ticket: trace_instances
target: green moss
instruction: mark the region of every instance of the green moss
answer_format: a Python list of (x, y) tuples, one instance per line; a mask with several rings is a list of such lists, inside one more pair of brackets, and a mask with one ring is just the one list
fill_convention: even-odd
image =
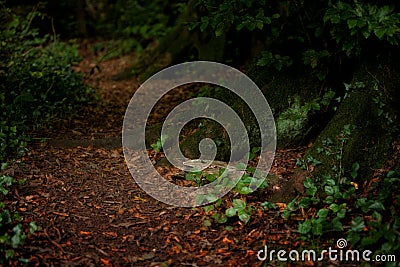
[[(311, 128), (309, 119), (314, 110), (312, 104), (319, 95), (321, 86), (320, 82), (313, 79), (309, 76), (305, 76), (294, 78), (289, 78), (282, 74), (279, 78), (276, 78), (267, 85), (263, 87), (263, 92), (276, 118), (281, 114), (279, 127), (278, 136), (278, 144), (284, 144), (294, 146), (304, 143), (305, 136), (309, 134)], [(251, 110), (244, 101), (229, 90), (223, 88), (211, 86), (204, 86), (200, 92), (200, 96), (210, 97), (222, 101), (235, 110), (235, 111), (244, 123), (247, 130), (251, 147), (260, 147), (260, 132), (257, 121)], [(198, 156), (198, 142), (205, 137), (221, 140), (217, 155), (219, 160), (226, 160), (229, 156), (229, 148), (228, 136), (223, 136), (223, 131), (219, 130), (214, 131), (215, 135), (211, 137), (204, 132), (207, 130), (198, 129), (195, 133), (188, 136), (184, 139), (181, 145), (188, 154), (191, 149), (191, 156)], [(206, 126), (213, 130), (214, 126), (210, 124)]]
[(211, 138), (217, 146), (217, 154), (215, 160), (228, 161), (230, 156), (230, 143), (228, 138), (224, 135), (224, 131), (222, 130), (222, 126), (217, 123), (213, 121), (205, 119), (198, 123), (192, 123), (189, 128), (194, 129), (192, 128), (197, 127), (194, 133), (184, 137), (180, 145), (181, 150), (185, 157), (195, 159), (200, 157), (199, 146), (200, 141), (205, 138)]
[(275, 116), (277, 116), (290, 106), (290, 99), (292, 99), (296, 96), (300, 97), (302, 103), (306, 103), (318, 97), (321, 91), (322, 86), (322, 82), (310, 74), (298, 70), (281, 72), (277, 73), (277, 71), (271, 68), (257, 66), (256, 62), (253, 62), (248, 65), (248, 70), (247, 74), (262, 90)]
[(288, 147), (304, 143), (307, 139), (310, 132), (314, 126), (312, 122), (311, 123), (311, 118), (316, 111), (320, 109), (318, 98), (311, 101), (302, 105), (301, 102), (300, 97), (296, 96), (293, 100), (291, 106), (279, 115), (279, 116), (276, 120), (276, 125), (278, 141), (278, 147)]
[[(332, 166), (340, 166), (349, 172), (353, 163), (358, 162), (360, 165), (359, 177), (363, 180), (371, 176), (374, 168), (379, 168), (386, 158), (385, 153), (389, 152), (390, 147), (391, 137), (386, 131), (382, 121), (378, 118), (376, 109), (370, 95), (365, 92), (352, 92), (341, 104), (336, 114), (317, 138), (313, 146), (306, 153), (305, 158), (312, 157), (322, 162), (322, 164), (317, 166), (314, 172), (315, 175), (321, 174), (332, 173)], [(336, 157), (325, 153), (327, 141), (332, 141), (331, 147), (337, 147), (341, 148), (341, 143), (340, 136), (346, 125), (350, 125), (351, 134), (343, 146), (342, 151), (342, 159), (340, 164)]]

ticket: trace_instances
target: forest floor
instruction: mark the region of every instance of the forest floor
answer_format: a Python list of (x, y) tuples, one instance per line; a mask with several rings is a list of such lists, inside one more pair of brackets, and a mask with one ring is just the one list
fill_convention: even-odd
[[(118, 80), (112, 78), (133, 61), (131, 55), (98, 63), (98, 57), (88, 48), (81, 51), (84, 59), (76, 69), (84, 74), (86, 83), (98, 92), (100, 98), (96, 106), (83, 107), (74, 118), (60, 120), (36, 137), (36, 142), (30, 146), (19, 167), (14, 170), (15, 177), (28, 180), (25, 185), (15, 190), (12, 201), (25, 221), (34, 221), (40, 229), (27, 239), (21, 255), (29, 259), (32, 266), (262, 266), (276, 266), (278, 262), (260, 262), (256, 254), (268, 244), (268, 249), (290, 249), (302, 247), (294, 226), (282, 217), (283, 204), (272, 210), (264, 209), (261, 204), (269, 199), (273, 189), (261, 190), (245, 198), (255, 209), (247, 225), (236, 219), (230, 219), (226, 224), (219, 224), (214, 221), (209, 227), (203, 222), (210, 217), (212, 211), (205, 212), (203, 208), (182, 208), (165, 205), (146, 194), (134, 181), (125, 163), (120, 139), (124, 113), (130, 99), (139, 85), (136, 79)], [(278, 151), (271, 171), (286, 180), (291, 178), (297, 158), (302, 157), (305, 147)], [(191, 96), (185, 91), (170, 97), (168, 104), (172, 106)], [(234, 193), (230, 193), (222, 199), (221, 213), (233, 199)], [(160, 167), (159, 172), (167, 176), (172, 170), (166, 167)], [(156, 158), (162, 155), (149, 151), (150, 157)], [(154, 123), (165, 114), (153, 117)], [(161, 107), (158, 114), (168, 109)], [(313, 266), (312, 262), (302, 263)]]

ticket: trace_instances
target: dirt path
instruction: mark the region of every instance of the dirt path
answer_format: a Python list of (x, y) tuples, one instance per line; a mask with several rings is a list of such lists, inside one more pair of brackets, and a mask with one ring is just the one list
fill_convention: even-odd
[[(90, 70), (95, 67), (96, 58), (86, 51), (85, 58), (78, 69), (85, 74), (87, 83), (99, 91), (101, 98), (99, 108), (88, 107), (79, 112), (80, 116), (72, 121), (61, 121), (50, 132), (46, 143), (32, 145), (22, 162), (24, 162), (16, 172), (17, 177), (27, 179), (27, 184), (16, 192), (15, 199), (19, 210), (27, 221), (35, 221), (40, 227), (39, 231), (29, 238), (25, 247), (24, 254), (34, 266), (261, 266), (262, 262), (257, 260), (257, 253), (266, 243), (277, 249), (284, 244), (286, 248), (297, 246), (296, 236), (277, 211), (263, 211), (259, 201), (268, 199), (268, 191), (260, 191), (247, 200), (256, 208), (248, 226), (235, 219), (225, 224), (214, 223), (210, 226), (203, 225), (205, 219), (212, 214), (200, 208), (191, 209), (171, 207), (157, 201), (149, 196), (136, 185), (125, 164), (120, 143), (120, 137), (123, 117), (126, 106), (138, 85), (136, 80), (116, 81), (112, 79), (114, 74), (129, 64), (132, 59), (128, 57), (99, 63), (101, 71), (89, 76)], [(273, 170), (286, 178), (291, 174), (295, 160), (302, 152), (293, 151), (278, 154)], [(224, 197), (223, 203), (231, 202), (234, 194)], [(226, 225), (232, 226), (232, 230), (225, 230)]]

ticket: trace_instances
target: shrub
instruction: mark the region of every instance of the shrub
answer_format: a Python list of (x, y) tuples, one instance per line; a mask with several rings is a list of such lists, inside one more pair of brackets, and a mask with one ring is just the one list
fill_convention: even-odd
[[(29, 225), (26, 225), (19, 214), (12, 210), (12, 208), (6, 205), (5, 201), (2, 200), (9, 192), (9, 191), (16, 182), (14, 178), (3, 173), (7, 166), (8, 165), (2, 162), (0, 172), (1, 172), (0, 177), (0, 264), (5, 264), (7, 260), (14, 258), (15, 254), (14, 250), (24, 243), (27, 233), (32, 234), (37, 230), (37, 226), (34, 222), (30, 222)], [(27, 259), (18, 259), (22, 262), (27, 262)]]
[(22, 152), (28, 138), (23, 132), (32, 127), (37, 127), (57, 115), (69, 113), (73, 113), (76, 107), (90, 100), (91, 92), (83, 83), (81, 75), (72, 71), (72, 65), (80, 60), (78, 55), (77, 46), (57, 41), (55, 35), (51, 43), (49, 34), (43, 37), (39, 36), (38, 30), (31, 28), (32, 21), (42, 15), (36, 11), (30, 13), (25, 17), (17, 16), (8, 9), (0, 1), (1, 19), (4, 23), (0, 26), (1, 30), (0, 37), (0, 78), (1, 82), (0, 87), (0, 139), (1, 143), (0, 150), (0, 160), (18, 155)]

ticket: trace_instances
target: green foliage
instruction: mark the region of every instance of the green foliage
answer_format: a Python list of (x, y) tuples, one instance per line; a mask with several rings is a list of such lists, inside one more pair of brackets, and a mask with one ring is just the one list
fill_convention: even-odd
[[(347, 241), (351, 242), (352, 246), (359, 249), (371, 249), (378, 254), (389, 254), (399, 250), (399, 235), (395, 233), (399, 230), (399, 197), (397, 193), (400, 187), (400, 179), (395, 171), (389, 171), (386, 178), (374, 185), (377, 194), (371, 193), (367, 195), (356, 194), (359, 187), (357, 180), (360, 166), (356, 161), (350, 169), (346, 170), (342, 167), (343, 155), (343, 148), (351, 135), (352, 129), (351, 125), (346, 125), (335, 141), (329, 139), (324, 141), (318, 152), (331, 158), (331, 172), (307, 177), (304, 182), (305, 196), (294, 200), (288, 204), (283, 214), (284, 218), (289, 218), (292, 213), (300, 209), (306, 209), (305, 214), (312, 214), (299, 224), (298, 230), (302, 238), (314, 241), (320, 240), (323, 235), (331, 231), (342, 232), (347, 235)], [(322, 163), (315, 159), (310, 157), (303, 160), (299, 160), (298, 164), (305, 170)], [(350, 217), (349, 214), (358, 214), (354, 217)], [(369, 192), (375, 192), (374, 188)]]
[[(113, 40), (107, 40), (96, 45), (93, 49), (96, 52), (106, 52), (102, 60), (118, 57), (133, 51), (140, 53), (149, 45), (165, 36), (171, 28), (175, 17), (182, 12), (182, 4), (178, 3), (172, 5), (167, 1), (160, 1), (118, 0), (112, 3), (104, 3), (104, 1), (93, 1), (92, 5), (97, 7), (103, 15), (95, 14), (89, 19), (90, 24), (95, 34)], [(172, 14), (165, 14), (167, 9)]]
[(388, 127), (386, 128), (390, 131), (394, 133), (398, 130), (398, 129), (395, 123), (394, 123), (396, 120), (391, 112), (388, 111), (387, 104), (386, 105), (387, 100), (385, 97), (383, 91), (385, 90), (379, 85), (379, 81), (375, 81), (372, 92), (373, 97), (373, 101), (376, 107), (378, 117), (382, 118), (385, 122)]
[(273, 67), (277, 70), (279, 71), (284, 67), (288, 67), (292, 65), (293, 63), (292, 59), (289, 58), (291, 57), (286, 56), (282, 56), (278, 54), (272, 54), (271, 52), (267, 51), (263, 51), (261, 54), (261, 58), (258, 59), (257, 64), (258, 66), (265, 67)]
[[(256, 63), (260, 66), (271, 67), (279, 71), (289, 67), (299, 68), (307, 67), (319, 80), (324, 80), (333, 64), (342, 64), (348, 60), (356, 58), (362, 58), (372, 52), (370, 47), (381, 47), (379, 53), (389, 56), (390, 52), (395, 50), (400, 38), (400, 17), (397, 4), (390, 5), (372, 1), (335, 0), (331, 1), (270, 1), (236, 0), (221, 1), (213, 0), (196, 0), (195, 3), (199, 12), (198, 20), (189, 24), (189, 30), (197, 29), (203, 32), (208, 31), (212, 32), (217, 36), (226, 35), (233, 32), (240, 34), (244, 32), (251, 32), (264, 43), (266, 51), (262, 52)], [(264, 40), (259, 36), (265, 36)]]
[[(249, 222), (253, 211), (253, 208), (249, 205), (243, 199), (235, 198), (232, 202), (232, 206), (225, 209), (225, 213), (224, 211), (217, 207), (221, 206), (222, 200), (220, 199), (214, 204), (203, 207), (206, 212), (212, 212), (211, 218), (219, 224), (223, 224), (227, 223), (229, 218), (237, 217), (241, 221), (246, 224)], [(205, 220), (207, 226), (211, 226), (211, 222), (207, 217)]]
[[(238, 170), (246, 171), (240, 178), (232, 190), (236, 195), (238, 194), (243, 196), (243, 198), (234, 198), (231, 206), (226, 208), (224, 212), (221, 207), (222, 200), (217, 198), (212, 194), (205, 195), (197, 199), (200, 204), (205, 200), (216, 203), (203, 207), (204, 211), (212, 213), (211, 218), (218, 223), (221, 224), (227, 223), (229, 218), (236, 218), (246, 224), (250, 221), (252, 213), (254, 208), (245, 202), (244, 198), (245, 196), (254, 192), (254, 185), (258, 184), (260, 175), (254, 167), (249, 167), (244, 164), (239, 164), (234, 167)], [(227, 173), (225, 168), (221, 168), (217, 174), (207, 174), (203, 171), (196, 171), (196, 170), (186, 174), (185, 178), (190, 181), (194, 181), (198, 187), (219, 179), (224, 186), (230, 187), (232, 182), (230, 178), (226, 177)], [(251, 148), (249, 155), (250, 160), (254, 159), (261, 149), (259, 147)], [(275, 208), (274, 204), (266, 202), (262, 205), (264, 209), (271, 208)], [(258, 188), (263, 189), (268, 186), (268, 182), (265, 179)], [(204, 226), (210, 226), (211, 222), (210, 218), (206, 218), (204, 222)]]
[(284, 140), (289, 141), (287, 142), (293, 141), (300, 137), (303, 138), (305, 133), (307, 133), (309, 124), (309, 117), (311, 112), (315, 110), (319, 110), (319, 104), (315, 101), (302, 105), (300, 102), (300, 97), (295, 97), (293, 102), (287, 110), (280, 114), (276, 121), (277, 135)]
[[(27, 235), (24, 231), (24, 227), (22, 223), (22, 219), (19, 214), (13, 211), (6, 208), (6, 205), (3, 201), (4, 197), (9, 193), (9, 191), (14, 185), (16, 181), (13, 177), (7, 175), (1, 174), (0, 177), (0, 191), (2, 195), (0, 195), (0, 264), (5, 264), (8, 259), (14, 258), (15, 254), (14, 250), (22, 245)], [(33, 234), (37, 230), (37, 226), (34, 222), (30, 222), (29, 227), (29, 234)], [(1, 173), (3, 173), (7, 166), (7, 163), (1, 163)]]
[(246, 224), (249, 222), (252, 211), (252, 208), (245, 203), (247, 202), (241, 199), (233, 199), (232, 206), (225, 211), (225, 215), (228, 217), (233, 217), (237, 215), (240, 221), (244, 222)]
[(161, 152), (163, 148), (163, 146), (166, 141), (168, 137), (167, 135), (162, 135), (156, 142), (156, 143), (149, 145), (157, 152)]
[(192, 30), (198, 27), (202, 32), (209, 28), (214, 32), (216, 36), (220, 36), (228, 31), (232, 26), (238, 31), (245, 29), (250, 31), (261, 30), (267, 25), (271, 25), (272, 21), (277, 19), (281, 16), (277, 13), (271, 14), (266, 14), (266, 1), (236, 0), (225, 1), (221, 2), (213, 0), (198, 0), (195, 5), (201, 9), (205, 9), (208, 11), (199, 21), (189, 24), (189, 29)]
[[(114, 18), (117, 26), (116, 29), (111, 24), (104, 21), (104, 23), (110, 27), (110, 32), (120, 36), (133, 38), (141, 40), (141, 45), (154, 39), (166, 35), (166, 28), (169, 18), (163, 11), (167, 6), (168, 3), (160, 0), (154, 1), (118, 0), (115, 5), (114, 13)], [(179, 5), (171, 6), (171, 12), (177, 15), (180, 11)]]
[[(203, 176), (202, 172), (198, 171), (193, 171), (191, 172), (190, 172), (185, 175), (185, 179), (189, 181), (194, 181), (196, 184), (196, 186), (201, 186), (203, 180)], [(216, 176), (210, 175), (207, 176), (210, 177), (214, 177)]]
[(287, 143), (295, 143), (299, 140), (303, 140), (311, 129), (310, 117), (314, 115), (318, 111), (320, 111), (322, 107), (328, 107), (333, 99), (335, 93), (332, 91), (327, 91), (322, 98), (316, 98), (309, 102), (302, 104), (300, 101), (300, 97), (295, 97), (291, 102), (289, 108), (280, 114), (276, 121), (277, 134), (281, 140), (283, 140)]
[[(0, 142), (0, 162), (11, 161), (22, 154), (29, 138), (26, 133), (32, 129), (37, 129), (50, 122), (56, 115), (72, 114), (79, 105), (86, 103), (92, 99), (92, 92), (83, 83), (81, 75), (73, 71), (72, 65), (79, 61), (77, 46), (59, 42), (54, 39), (50, 42), (50, 36), (40, 36), (37, 29), (32, 28), (32, 21), (42, 16), (39, 12), (33, 11), (25, 17), (16, 15), (4, 6), (4, 1), (0, 1), (1, 19), (3, 23), (0, 27)], [(20, 215), (4, 200), (15, 184), (14, 178), (4, 174), (7, 164), (3, 163), (1, 167), (0, 184), (0, 264), (6, 264), (8, 260), (15, 256), (15, 249), (21, 246), (28, 235), (34, 233), (37, 229), (36, 223), (32, 222), (26, 227)], [(25, 259), (19, 260), (26, 263)]]
[(368, 3), (356, 1), (349, 3), (338, 1), (332, 3), (328, 8), (323, 18), (324, 23), (329, 23), (331, 36), (336, 42), (341, 50), (348, 55), (360, 55), (362, 52), (362, 43), (364, 40), (371, 39), (373, 35), (380, 40), (385, 41), (389, 44), (393, 45), (397, 45), (400, 37), (399, 32), (400, 14), (395, 11), (393, 6), (384, 5), (380, 7), (376, 5)]
[(30, 12), (25, 18), (14, 14), (0, 3), (0, 8), (2, 12), (2, 19), (5, 23), (1, 24), (0, 43), (0, 100), (0, 138), (1, 142), (0, 153), (0, 161), (7, 156), (11, 157), (20, 155), (28, 139), (23, 133), (30, 127), (37, 127), (59, 114), (73, 113), (78, 105), (89, 102), (91, 95), (90, 89), (83, 85), (81, 75), (72, 71), (72, 64), (79, 62), (77, 46), (64, 43), (54, 40), (49, 43), (50, 36), (41, 37), (36, 29), (31, 28), (31, 22), (41, 14), (37, 12)]
[(351, 242), (359, 247), (364, 249), (372, 247), (376, 247), (377, 249), (376, 253), (385, 254), (389, 254), (400, 250), (400, 238), (398, 234), (398, 230), (400, 226), (400, 221), (399, 212), (400, 208), (398, 192), (400, 188), (400, 174), (393, 171), (389, 171), (384, 179), (380, 183), (376, 185), (376, 189), (379, 190), (377, 195), (371, 195), (367, 197), (358, 198), (355, 203), (355, 207), (359, 210), (362, 215), (354, 218), (351, 222), (350, 229), (347, 233), (347, 239)]

